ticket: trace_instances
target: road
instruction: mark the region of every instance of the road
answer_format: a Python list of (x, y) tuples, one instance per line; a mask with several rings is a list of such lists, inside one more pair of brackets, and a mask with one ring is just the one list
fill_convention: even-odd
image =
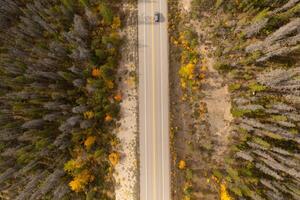
[[(169, 77), (168, 45), (167, 22), (167, 0), (138, 0), (138, 10), (139, 22), (138, 26), (139, 56), (139, 131), (140, 135), (139, 139), (140, 145), (140, 200), (170, 200), (170, 168), (169, 135)], [(153, 22), (153, 17), (155, 12), (160, 12), (161, 22), (157, 23)]]

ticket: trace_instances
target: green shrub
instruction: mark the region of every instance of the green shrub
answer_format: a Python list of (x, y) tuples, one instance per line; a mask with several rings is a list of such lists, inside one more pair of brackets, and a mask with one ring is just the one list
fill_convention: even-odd
[(251, 92), (261, 92), (266, 90), (268, 88), (265, 86), (261, 85), (257, 83), (250, 83), (248, 86)]
[(231, 112), (234, 118), (235, 117), (243, 117), (243, 116), (252, 112), (251, 110), (245, 110), (236, 108), (232, 108), (231, 111)]
[(240, 89), (241, 88), (241, 84), (239, 83), (234, 83), (230, 85), (229, 86), (229, 91), (232, 92), (233, 92)]

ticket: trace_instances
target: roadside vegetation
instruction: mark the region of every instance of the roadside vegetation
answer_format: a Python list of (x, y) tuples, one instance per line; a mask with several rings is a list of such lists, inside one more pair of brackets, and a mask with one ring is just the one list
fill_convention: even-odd
[(214, 197), (217, 192), (216, 188), (207, 187), (208, 173), (211, 169), (202, 167), (204, 162), (208, 165), (213, 149), (212, 143), (207, 122), (207, 106), (203, 99), (203, 94), (202, 87), (206, 78), (208, 60), (205, 54), (200, 51), (200, 42), (198, 34), (189, 23), (189, 20), (182, 11), (180, 1), (174, 0), (169, 0), (169, 23), (170, 45), (170, 74), (171, 114), (171, 137), (172, 173), (172, 198), (176, 200), (182, 199), (186, 200), (207, 198), (203, 196), (200, 185), (204, 186), (209, 192), (208, 196), (213, 195)]
[(115, 1), (78, 0), (28, 0), (20, 1), (2, 0), (0, 8), (0, 42), (1, 46), (0, 55), (0, 186), (0, 199), (114, 199), (114, 182), (112, 175), (115, 165), (119, 162), (120, 156), (116, 148), (119, 143), (112, 131), (119, 117), (119, 104), (122, 100), (122, 94), (117, 89), (116, 74), (120, 57), (119, 49), (123, 39), (119, 34), (122, 23), (119, 13), (123, 2)]
[[(300, 42), (299, 38), (300, 16), (300, 2), (296, 0), (275, 0), (255, 1), (249, 0), (229, 1), (192, 0), (191, 9), (184, 18), (176, 17), (176, 10), (169, 10), (178, 21), (173, 24), (185, 23), (191, 31), (198, 32), (199, 41), (197, 45), (200, 46), (204, 43), (211, 43), (208, 50), (214, 61), (213, 66), (222, 76), (231, 96), (231, 113), (234, 119), (230, 122), (229, 141), (226, 152), (224, 151), (222, 164), (215, 160), (216, 168), (212, 170), (207, 170), (208, 174), (202, 173), (208, 180), (207, 185), (217, 185), (219, 189), (215, 191), (221, 199), (251, 199), (256, 200), (267, 199), (271, 200), (278, 199), (299, 199), (300, 171), (299, 145), (300, 117), (300, 94), (299, 79), (300, 73), (299, 62)], [(206, 150), (217, 148), (217, 143), (211, 143), (208, 149), (196, 149), (191, 147), (190, 153), (181, 153), (187, 151), (176, 137), (193, 147), (195, 138), (187, 137), (186, 131), (195, 132), (194, 127), (184, 128), (186, 124), (173, 123), (180, 127), (172, 127), (174, 159), (178, 170), (174, 172), (177, 176), (173, 177), (174, 190), (179, 199), (199, 199), (199, 188), (209, 200), (211, 192), (203, 187), (197, 175), (200, 170), (193, 167), (194, 159), (204, 160), (202, 156), (194, 157), (196, 151), (202, 151), (198, 154), (206, 154)], [(198, 64), (194, 67), (179, 67), (177, 71), (178, 81), (184, 86), (182, 79), (198, 77), (201, 81), (201, 68), (204, 64)], [(182, 46), (179, 52), (171, 43), (171, 55), (181, 55), (186, 47)], [(191, 183), (190, 190), (178, 191), (180, 187), (183, 188), (184, 181)], [(182, 104), (184, 109), (191, 113), (192, 104), (184, 104), (178, 100), (177, 103)], [(197, 92), (188, 93), (186, 99), (197, 99)], [(208, 140), (203, 132), (200, 138), (201, 143)], [(186, 171), (189, 167), (192, 172), (181, 174), (177, 171)], [(177, 8), (180, 1), (171, 0), (169, 4), (177, 4)], [(191, 72), (193, 75), (183, 76), (183, 72)], [(182, 95), (177, 88), (178, 98), (184, 96), (184, 91)], [(180, 114), (173, 113), (173, 119), (178, 118)], [(195, 117), (186, 117), (188, 121), (196, 119)], [(211, 151), (210, 155), (213, 159), (216, 152)], [(204, 54), (199, 48), (200, 59)], [(183, 166), (180, 160), (185, 160), (184, 168), (179, 166)], [(179, 64), (181, 60), (179, 56), (176, 59)], [(201, 90), (201, 85), (197, 85), (197, 90)], [(193, 39), (183, 43), (192, 43)], [(180, 38), (180, 30), (177, 37)], [(171, 32), (171, 42), (173, 34)]]

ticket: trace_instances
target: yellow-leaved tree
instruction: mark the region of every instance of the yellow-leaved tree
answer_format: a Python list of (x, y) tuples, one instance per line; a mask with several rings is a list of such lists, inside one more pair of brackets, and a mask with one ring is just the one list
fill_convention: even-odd
[(220, 200), (233, 200), (230, 196), (227, 190), (226, 183), (224, 182), (222, 182), (220, 186)]
[(184, 170), (186, 167), (186, 162), (184, 160), (180, 160), (178, 164), (178, 168), (182, 170)]
[(85, 139), (84, 144), (87, 150), (89, 150), (93, 144), (94, 144), (96, 140), (96, 136), (88, 136), (86, 140)]
[(121, 21), (119, 16), (115, 16), (113, 19), (112, 26), (111, 24), (112, 29), (116, 30), (116, 29), (120, 28), (121, 24)]
[(84, 118), (86, 119), (90, 119), (94, 118), (95, 115), (93, 111), (86, 111), (84, 114)]
[(101, 70), (97, 68), (94, 68), (92, 71), (92, 76), (97, 78), (101, 76)]
[(76, 192), (80, 192), (84, 190), (86, 185), (94, 180), (95, 177), (88, 171), (90, 170), (85, 169), (76, 175), (73, 180), (69, 183), (70, 189)]
[(195, 66), (196, 68), (195, 64), (190, 62), (190, 63), (186, 64), (188, 65), (181, 66), (180, 71), (179, 69), (179, 74), (182, 88), (186, 88), (188, 84), (188, 82), (193, 80), (195, 77)]
[(119, 153), (115, 152), (112, 152), (109, 156), (109, 160), (112, 166), (116, 166), (118, 164), (120, 157)]

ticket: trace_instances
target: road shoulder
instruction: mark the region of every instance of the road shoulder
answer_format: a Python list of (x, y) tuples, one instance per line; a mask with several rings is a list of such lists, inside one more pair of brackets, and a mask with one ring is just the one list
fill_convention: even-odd
[(137, 7), (136, 3), (131, 1), (131, 2), (124, 1), (123, 7), (124, 21), (125, 22), (122, 34), (125, 38), (125, 42), (122, 47), (121, 52), (123, 52), (118, 73), (119, 81), (119, 90), (122, 91), (121, 116), (118, 129), (115, 131), (120, 142), (120, 147), (121, 156), (120, 163), (116, 166), (114, 176), (116, 183), (116, 188), (115, 192), (116, 196), (116, 200), (138, 200), (138, 173), (137, 154), (138, 142), (137, 138), (138, 136), (137, 113), (138, 104), (137, 97), (137, 92), (136, 71), (138, 54), (137, 56)]

